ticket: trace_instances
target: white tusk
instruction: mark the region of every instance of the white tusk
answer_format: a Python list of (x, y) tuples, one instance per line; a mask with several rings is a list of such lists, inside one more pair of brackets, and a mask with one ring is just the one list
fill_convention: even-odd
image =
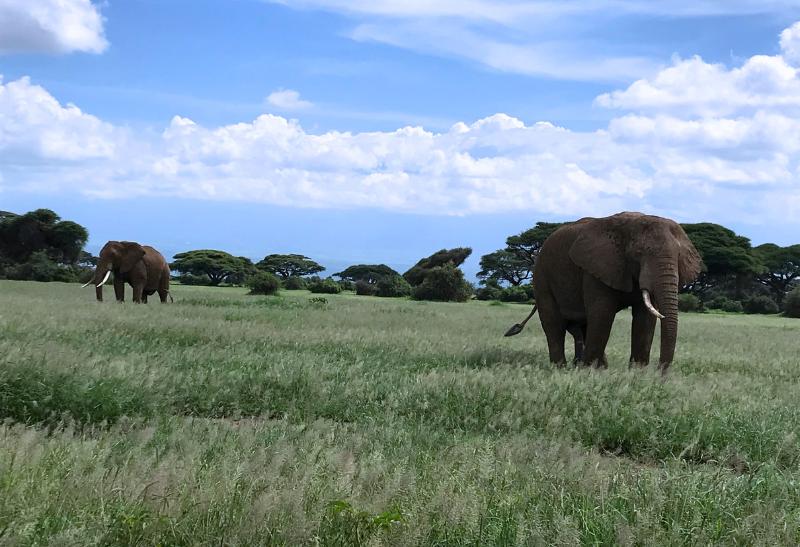
[(81, 289), (86, 287), (92, 283), (92, 280), (91, 280), (86, 283), (87, 284), (82, 285)]
[(102, 287), (107, 281), (111, 274), (111, 273), (110, 269), (106, 274), (104, 278), (101, 283), (96, 286), (98, 287)]
[(642, 293), (644, 302), (648, 310), (655, 316), (660, 319), (666, 318), (652, 305), (649, 293), (646, 289), (642, 289)]

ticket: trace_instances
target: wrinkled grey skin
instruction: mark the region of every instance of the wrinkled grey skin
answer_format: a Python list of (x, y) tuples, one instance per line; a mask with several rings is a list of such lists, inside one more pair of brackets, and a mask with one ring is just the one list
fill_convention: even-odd
[(661, 321), (661, 342), (659, 368), (664, 375), (673, 360), (677, 337), (678, 317), (677, 299), (679, 287), (692, 281), (699, 275), (702, 264), (699, 254), (680, 225), (669, 219), (632, 212), (626, 212), (603, 218), (585, 218), (560, 228), (546, 240), (537, 259), (534, 275), (535, 296), (541, 323), (546, 335), (551, 362), (562, 365), (566, 362), (564, 351), (565, 333), (581, 334), (584, 342), (583, 360), (586, 365), (607, 368), (605, 350), (616, 313), (629, 306), (633, 311), (630, 364), (648, 365), (657, 318), (645, 306), (642, 289), (648, 291), (653, 305), (664, 317)]
[(170, 270), (164, 257), (154, 248), (127, 241), (108, 241), (101, 250), (94, 276), (91, 282), (96, 288), (96, 297), (99, 302), (103, 300), (103, 294), (102, 282), (108, 272), (112, 271), (116, 301), (124, 302), (124, 286), (126, 282), (133, 287), (133, 302), (138, 303), (146, 303), (148, 296), (158, 292), (162, 303), (166, 302), (169, 295)]

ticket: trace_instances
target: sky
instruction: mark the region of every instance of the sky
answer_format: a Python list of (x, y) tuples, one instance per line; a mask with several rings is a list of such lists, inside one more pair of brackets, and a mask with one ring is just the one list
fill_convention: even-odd
[(564, 221), (631, 210), (670, 217), (680, 222), (718, 222), (759, 243), (800, 243), (800, 3), (794, 0), (575, 0), (0, 0), (0, 210), (19, 212), (45, 207), (90, 229), (89, 250), (96, 252), (108, 239), (133, 240), (158, 247), (167, 257), (189, 249), (216, 248), (257, 260), (270, 253), (303, 253), (326, 265), (330, 273), (354, 263), (386, 263), (402, 271), (419, 259), (443, 247), (470, 246), (475, 250), (464, 270), (474, 275), (480, 255), (503, 247), (505, 239), (542, 221)]

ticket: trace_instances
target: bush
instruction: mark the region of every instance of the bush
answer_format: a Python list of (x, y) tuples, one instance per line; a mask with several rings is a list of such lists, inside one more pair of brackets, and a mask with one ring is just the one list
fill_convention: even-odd
[(313, 293), (332, 294), (339, 294), (342, 290), (341, 286), (334, 280), (329, 278), (322, 280), (316, 280), (309, 283), (307, 288)]
[(785, 300), (784, 305), (784, 315), (788, 317), (800, 318), (800, 287), (797, 287), (788, 294)]
[(5, 270), (5, 275), (8, 279), (17, 280), (28, 280), (44, 282), (56, 281), (67, 282), (74, 282), (78, 280), (81, 269), (67, 266), (62, 266), (51, 260), (45, 251), (38, 251), (31, 254), (30, 258), (26, 262), (9, 266)]
[(754, 296), (745, 301), (744, 306), (744, 311), (749, 314), (775, 314), (779, 312), (779, 307), (769, 296)]
[(284, 283), (284, 288), (287, 290), (303, 290), (307, 288), (307, 281), (303, 277), (295, 276), (289, 276)]
[(178, 281), (183, 285), (211, 285), (211, 281), (207, 276), (203, 275), (197, 275), (185, 273), (186, 274), (182, 274), (178, 277)]
[(454, 301), (463, 302), (469, 299), (473, 291), (472, 287), (464, 278), (463, 272), (455, 266), (451, 264), (444, 264), (446, 265), (433, 268), (429, 270), (422, 284), (414, 288), (412, 293), (412, 297), (417, 300)]
[(343, 291), (355, 291), (355, 284), (352, 280), (343, 279), (337, 282)]
[(375, 296), (378, 290), (376, 284), (370, 283), (364, 280), (358, 280), (355, 284), (355, 291), (357, 295), (368, 296)]
[(410, 295), (412, 289), (409, 283), (400, 275), (394, 276), (386, 277), (378, 281), (376, 285), (377, 296), (382, 297), (405, 297)]
[(532, 286), (529, 285), (525, 286), (513, 286), (502, 289), (500, 296), (500, 300), (504, 302), (529, 302), (533, 301), (533, 290)]
[(272, 295), (276, 294), (281, 285), (279, 278), (273, 274), (266, 272), (260, 272), (247, 278), (245, 284), (250, 290), (249, 294), (254, 295)]
[(738, 301), (732, 300), (725, 296), (719, 295), (708, 301), (705, 305), (708, 309), (715, 309), (730, 312), (740, 313), (744, 310), (742, 304)]
[(476, 299), (485, 301), (492, 300), (499, 301), (503, 292), (503, 288), (495, 285), (487, 285), (476, 290), (475, 293)]
[(698, 297), (692, 294), (688, 293), (684, 293), (678, 295), (678, 307), (679, 311), (684, 312), (695, 312), (700, 311), (702, 306), (700, 301)]

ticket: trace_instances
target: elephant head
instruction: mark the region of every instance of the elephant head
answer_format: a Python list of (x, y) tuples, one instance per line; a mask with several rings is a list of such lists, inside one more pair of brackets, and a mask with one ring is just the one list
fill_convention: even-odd
[(661, 337), (660, 360), (662, 367), (669, 365), (673, 359), (677, 336), (678, 310), (678, 291), (680, 287), (696, 279), (701, 270), (702, 262), (699, 254), (680, 225), (671, 220), (655, 216), (626, 212), (604, 218), (582, 220), (584, 227), (570, 248), (569, 255), (572, 261), (611, 288), (624, 292), (641, 291), (643, 301), (652, 314), (661, 319)]
[(92, 279), (83, 286), (85, 287), (91, 284), (97, 288), (99, 300), (101, 297), (101, 288), (107, 281), (112, 271), (117, 271), (123, 274), (128, 272), (145, 256), (145, 249), (139, 244), (134, 242), (122, 241), (108, 241), (100, 251), (98, 262)]

